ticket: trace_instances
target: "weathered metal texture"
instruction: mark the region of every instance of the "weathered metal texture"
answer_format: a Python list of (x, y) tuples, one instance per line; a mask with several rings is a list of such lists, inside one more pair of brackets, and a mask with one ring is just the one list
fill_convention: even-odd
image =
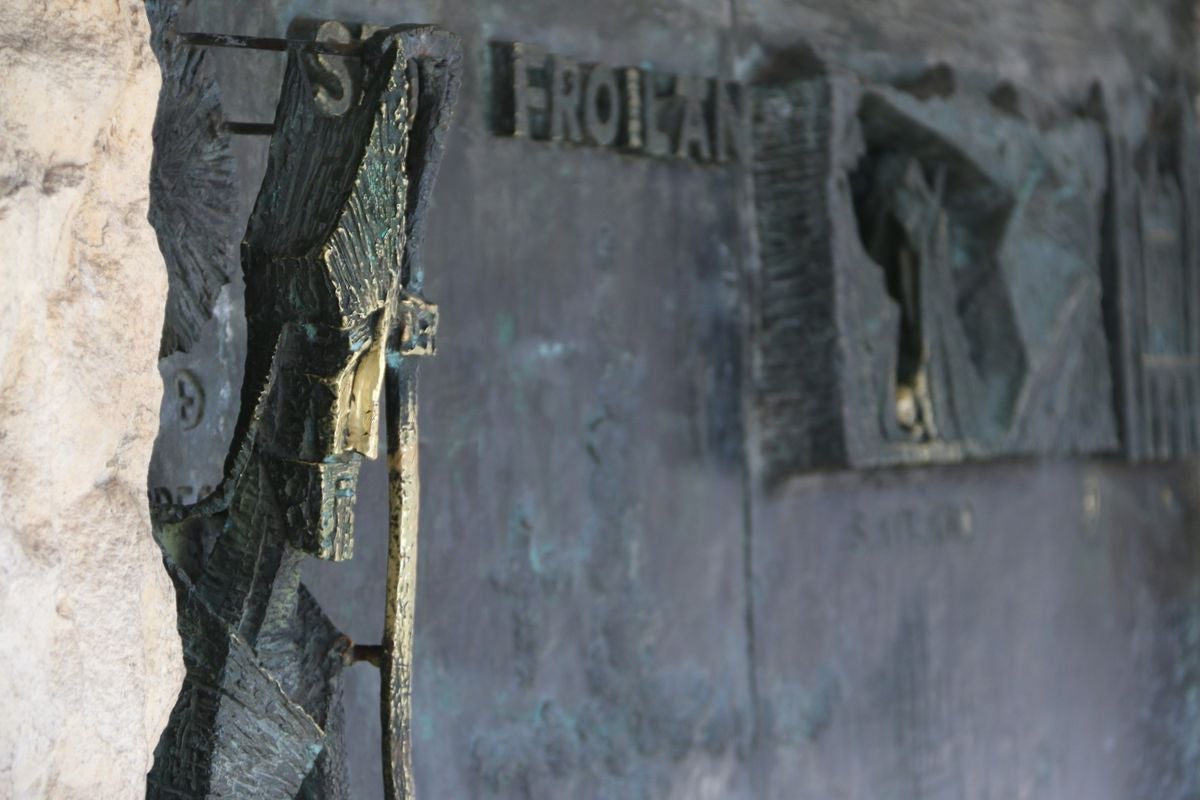
[(988, 97), (955, 89), (954, 73), (945, 67), (896, 87), (864, 84), (852, 74), (821, 64), (813, 76), (780, 87), (755, 89), (755, 201), (760, 260), (756, 274), (753, 375), (764, 469), (771, 478), (818, 467), (862, 467), (1035, 453), (1097, 453), (1117, 449), (1113, 394), (1101, 316), (1100, 239), (1106, 164), (1101, 126), (1067, 112), (1058, 120), (1027, 120), (1013, 104), (1011, 86)]
[[(457, 346), (450, 375), (422, 381), (445, 413), (423, 412), (422, 470), (433, 457), (441, 491), (425, 482), (415, 688), (416, 779), (424, 796), (471, 796), (487, 790), (629, 797), (654, 795), (684, 762), (702, 782), (713, 764), (731, 775), (749, 735), (741, 595), (738, 389), (736, 171), (647, 162), (634, 167), (634, 187), (611, 193), (600, 190), (630, 163), (602, 150), (589, 155), (581, 174), (558, 152), (515, 142), (496, 149), (483, 117), (484, 97), (470, 94), (450, 142), (476, 141), (473, 153), (448, 156), (441, 184), (465, 187), (460, 199), (439, 195), (427, 242), (439, 264), (471, 264), (428, 276), (439, 292), (453, 286), (460, 303), (438, 349), (441, 370), (448, 339)], [(314, 592), (356, 640), (378, 625), (369, 603), (385, 590), (382, 574), (370, 585), (333, 567), (309, 572)], [(221, 53), (223, 87), (239, 119), (262, 119), (275, 83), (261, 88), (259, 66), (237, 66), (242, 53)], [(355, 797), (378, 797), (376, 740), (366, 720), (360, 720), (350, 782)], [(385, 550), (385, 526), (367, 518), (350, 567), (371, 575)], [(660, 47), (646, 40), (609, 53), (598, 37), (590, 49), (561, 48), (581, 58), (635, 64)], [(647, 463), (639, 444), (657, 442), (662, 418), (641, 409), (678, 408), (683, 403), (696, 422), (678, 425)], [(276, 35), (287, 27), (287, 16), (265, 27), (197, 17), (188, 28)], [(555, 270), (545, 258), (582, 236), (588, 260), (577, 270)], [(696, 211), (677, 210), (673, 226), (643, 226), (647, 207), (671, 208), (690, 195)], [(475, 46), (466, 50), (465, 74), (477, 87), (490, 62)], [(517, 217), (570, 219), (588, 209), (586, 224), (521, 226)], [(729, 535), (694, 548), (695, 534), (717, 518)], [(717, 473), (673, 472), (701, 452)], [(558, 174), (552, 184), (527, 184), (534, 196), (511, 191), (534, 174)], [(689, 58), (662, 68), (718, 75)], [(459, 599), (428, 609), (430, 585)], [(541, 437), (564, 444), (546, 456), (527, 443)], [(460, 441), (447, 462), (429, 435), (442, 442)], [(685, 377), (686, 386), (664, 384), (655, 377), (669, 371)], [(393, 7), (371, 15), (340, 14), (343, 18), (392, 19)], [(494, 398), (472, 408), (482, 386), (495, 386)], [(691, 575), (722, 575), (719, 592)], [(591, 9), (597, 31), (611, 27), (605, 13)], [(452, 706), (439, 713), (421, 699), (435, 696)], [(707, 356), (694, 350), (695, 334), (711, 344)], [(532, 263), (552, 282), (530, 283)], [(367, 475), (368, 492), (378, 491), (380, 475)], [(511, 31), (531, 39), (537, 31), (530, 25)], [(686, 608), (687, 629), (670, 621)], [(313, 15), (337, 14), (338, 8), (312, 8)], [(485, 229), (495, 234), (486, 248), (478, 236)], [(573, 330), (560, 329), (564, 315), (578, 323)], [(715, 40), (704, 45), (707, 56), (716, 58)], [(709, 232), (693, 241), (693, 223)], [(672, 496), (693, 498), (678, 509)], [(634, 205), (626, 191), (647, 196)], [(666, 343), (645, 353), (647, 340)], [(646, 270), (646, 256), (663, 268)]]
[[(156, 532), (178, 590), (188, 677), (149, 774), (148, 797), (347, 797), (340, 675), (356, 648), (326, 619), (300, 579), (305, 555), (341, 561), (353, 555), (355, 494), (362, 457), (376, 456), (383, 380), (416, 389), (414, 358), (433, 352), (437, 308), (415, 296), (421, 285), (420, 253), (408, 247), (410, 232), (419, 231), (454, 99), (457, 47), (451, 36), (431, 28), (372, 29), (334, 105), (322, 83), (324, 65), (300, 43), (289, 47), (266, 175), (242, 245), (247, 341), (241, 408), (220, 485), (194, 505), (178, 505), (170, 495), (155, 507)], [(411, 654), (413, 559), (398, 556), (384, 634), (384, 675), (400, 691), (382, 706), (393, 798), (411, 798), (408, 685)], [(415, 550), (415, 461), (396, 457), (397, 544)], [(402, 432), (415, 416), (415, 395), (404, 405), (394, 402), (388, 427)], [(210, 167), (200, 154), (185, 165), (202, 173)], [(410, 129), (419, 131), (411, 160), (408, 149)]]
[(210, 58), (204, 50), (179, 45), (173, 35), (180, 9), (177, 0), (148, 0), (146, 7), (154, 31), (152, 44), (164, 74), (153, 134), (155, 146), (151, 170), (150, 223), (155, 227), (169, 274), (168, 296), (161, 347), (162, 358), (198, 346), (220, 291), (236, 270), (238, 241), (241, 231), (237, 211), (237, 179), (229, 134), (223, 129), (224, 116)]
[(1200, 676), (1200, 562), (1197, 549), (1198, 477), (1195, 467), (1134, 470), (1117, 464), (1013, 463), (880, 474), (864, 479), (848, 475), (808, 477), (754, 504), (754, 608), (760, 744), (749, 770), (755, 782), (750, 796), (764, 800), (836, 797), (909, 798), (1191, 798), (1200, 790), (1200, 769), (1195, 758), (1200, 709), (1190, 697)]
[(572, 57), (551, 53), (531, 44), (495, 42), (491, 43), (492, 115), (496, 134), (525, 139), (614, 148), (628, 154), (694, 160), (699, 163), (742, 161), (748, 157), (749, 139), (746, 121), (750, 104), (743, 86), (715, 78), (678, 75), (637, 67), (615, 67), (600, 63), (580, 64)]
[[(439, 267), (426, 282), (444, 317), (437, 366), (423, 375), (420, 452), (423, 505), (413, 692), (414, 777), (423, 797), (560, 798), (918, 796), (1012, 797), (1185, 798), (1195, 794), (1195, 737), (1187, 691), (1197, 683), (1195, 565), (1187, 556), (1196, 509), (1191, 468), (1140, 469), (1014, 459), (944, 468), (803, 477), (768, 489), (744, 471), (742, 421), (754, 432), (754, 404), (741, 405), (744, 240), (753, 229), (752, 194), (735, 169), (621, 156), (608, 150), (496, 138), (491, 112), (491, 41), (527, 42), (585, 63), (644, 64), (681, 75), (795, 80), (810, 45), (882, 85), (952, 62), (963, 87), (986, 95), (999, 79), (1037, 84), (1064, 104), (1083, 99), (1097, 77), (1118, 96), (1134, 96), (1153, 67), (1182, 62), (1190, 29), (1173, 3), (1023, 1), (987, 6), (965, 0), (678, 2), (281, 0), (271, 3), (203, 3), (188, 9), (187, 29), (279, 36), (293, 17), (435, 21), (464, 38), (464, 90), (428, 230), (426, 250)], [(369, 642), (381, 627), (387, 573), (386, 464), (371, 463), (362, 472), (355, 559), (341, 564), (309, 562), (304, 581), (343, 632)], [(346, 671), (347, 753), (351, 797), (380, 798), (375, 672), (360, 664)], [(268, 122), (284, 67), (279, 55), (214, 53), (225, 105), (237, 119)], [(263, 139), (235, 139), (246, 214), (266, 158)], [(973, 533), (966, 547), (948, 521), (969, 504)], [(864, 563), (850, 558), (858, 539), (891, 541)], [(160, 460), (164, 485), (181, 458), (168, 452)], [(1113, 114), (1109, 129), (1136, 129), (1124, 111)], [(1053, 733), (1064, 746), (1038, 748)]]
[(1167, 459), (1193, 456), (1200, 452), (1200, 142), (1192, 99), (1183, 86), (1167, 87), (1147, 111), (1143, 136), (1135, 141), (1117, 131), (1109, 136), (1109, 224), (1107, 229), (1106, 308), (1114, 353), (1125, 455), (1136, 460)]
[[(147, 797), (295, 797), (324, 744), (325, 734), (317, 720), (297, 699), (292, 682), (270, 669), (262, 655), (224, 620), (217, 616), (183, 576), (177, 574), (179, 629), (185, 645), (186, 678), (175, 711), (155, 753), (155, 764), (148, 781)], [(307, 660), (287, 671), (311, 683), (320, 665)], [(322, 680), (317, 695), (323, 702), (332, 687)], [(303, 633), (310, 643), (314, 641), (311, 628)], [(313, 647), (323, 658), (325, 650)]]
[(389, 483), (386, 603), (380, 670), (381, 699), (380, 710), (384, 792), (386, 800), (408, 800), (414, 796), (412, 691), (420, 495), (418, 448), (417, 360), (435, 352), (438, 308), (419, 299), (425, 273), (420, 246), (425, 217), (457, 98), (462, 54), (457, 40), (434, 28), (398, 29), (396, 36), (408, 57), (412, 122), (407, 173), (410, 179), (409, 200), (413, 213), (405, 218), (409, 244), (404, 251), (405, 296), (389, 344), (386, 382), (388, 479)]

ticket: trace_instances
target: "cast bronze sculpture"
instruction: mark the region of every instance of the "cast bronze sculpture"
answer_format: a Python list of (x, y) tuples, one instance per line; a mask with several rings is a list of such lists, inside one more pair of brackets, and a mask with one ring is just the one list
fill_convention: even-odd
[(760, 254), (754, 336), (754, 386), (761, 422), (764, 465), (774, 479), (811, 468), (884, 466), (1037, 453), (1076, 454), (1114, 451), (1119, 446), (1102, 309), (1101, 251), (1106, 175), (1104, 128), (1084, 113), (1064, 107), (1043, 118), (1024, 112), (1022, 94), (1006, 83), (987, 93), (956, 88), (954, 72), (943, 66), (907, 83), (883, 86), (822, 62), (801, 80), (756, 88), (754, 185)]
[[(220, 487), (194, 505), (155, 507), (156, 532), (176, 586), (187, 677), (149, 774), (148, 797), (229, 798), (268, 797), (340, 798), (348, 796), (341, 752), (341, 671), (351, 661), (368, 660), (381, 668), (385, 791), (394, 800), (412, 797), (410, 681), (418, 508), (416, 358), (433, 352), (437, 312), (421, 295), (423, 272), (419, 246), (422, 222), (457, 90), (460, 55), (456, 38), (434, 27), (350, 28), (339, 23), (294, 26), (289, 41), (179, 35), (171, 47), (201, 44), (286, 50), (287, 66), (274, 125), (253, 133), (273, 132), (267, 172), (243, 240), (241, 259), (246, 288), (247, 352), (240, 413)], [(354, 494), (362, 459), (376, 457), (382, 392), (385, 399), (390, 496), (387, 612), (381, 644), (356, 645), (338, 632), (300, 581), (300, 567), (307, 556), (341, 561), (354, 554)]]
[(1163, 460), (1193, 456), (1200, 450), (1200, 152), (1200, 137), (1193, 105), (1184, 85), (1166, 87), (1145, 114), (1145, 136), (1136, 143), (1117, 133), (1109, 134), (1109, 216), (1104, 267), (1106, 309), (1112, 342), (1119, 414), (1125, 455), (1134, 461)]

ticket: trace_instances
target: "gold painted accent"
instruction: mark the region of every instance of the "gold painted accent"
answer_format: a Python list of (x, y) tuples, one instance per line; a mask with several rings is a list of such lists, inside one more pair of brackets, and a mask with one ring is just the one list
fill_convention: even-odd
[(915, 395), (911, 387), (901, 382), (896, 389), (896, 417), (899, 424), (908, 431), (916, 427), (918, 420), (917, 405)]
[(390, 315), (384, 313), (370, 344), (358, 359), (349, 378), (349, 390), (343, 389), (342, 394), (348, 397), (346, 412), (342, 419), (343, 432), (346, 449), (358, 452), (372, 460), (378, 456), (378, 427), (381, 391), (384, 378), (386, 332), (390, 323)]
[[(389, 538), (387, 595), (381, 679), (383, 750), (385, 765), (385, 797), (389, 800), (408, 800), (413, 797), (412, 744), (411, 740), (414, 609), (416, 591), (420, 497), (417, 404), (415, 370), (403, 373), (402, 369), (389, 370), (388, 381), (398, 381), (397, 391), (389, 391), (389, 425), (397, 426), (389, 432)], [(394, 398), (399, 408), (392, 408), (390, 403)]]
[(895, 413), (898, 424), (916, 439), (921, 440), (937, 439), (938, 433), (934, 418), (934, 413), (925, 366), (922, 364), (921, 368), (912, 376), (911, 381), (898, 383), (895, 390)]

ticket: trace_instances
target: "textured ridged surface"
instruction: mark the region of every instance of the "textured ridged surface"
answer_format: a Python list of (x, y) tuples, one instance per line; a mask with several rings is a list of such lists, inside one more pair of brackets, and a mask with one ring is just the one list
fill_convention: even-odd
[[(773, 479), (805, 469), (957, 460), (1029, 453), (1103, 453), (1117, 448), (1108, 353), (1101, 319), (1100, 234), (1105, 167), (1099, 126), (1068, 113), (1043, 130), (967, 92), (930, 97), (863, 83), (851, 74), (834, 69), (783, 88), (757, 89), (754, 179), (758, 249), (753, 378), (764, 470)], [(907, 396), (915, 423), (902, 420), (898, 409)]]
[(211, 61), (206, 51), (181, 45), (168, 32), (176, 29), (179, 0), (148, 0), (146, 6), (154, 32), (151, 39), (163, 77), (153, 132), (154, 156), (151, 169), (150, 222), (155, 228), (168, 272), (168, 297), (159, 357), (195, 347), (211, 314), (220, 289), (233, 277), (237, 267), (237, 246), (241, 232), (236, 215), (235, 164)]
[[(425, 798), (706, 798), (758, 800), (929, 795), (970, 798), (1192, 798), (1196, 719), (1186, 700), (1199, 650), (1187, 633), (1196, 620), (1193, 471), (1022, 459), (802, 477), (770, 490), (741, 473), (742, 240), (754, 226), (737, 170), (653, 163), (600, 151), (494, 138), (490, 122), (489, 41), (528, 42), (586, 63), (651, 65), (676, 74), (766, 79), (807, 62), (803, 43), (818, 45), (885, 83), (948, 59), (966, 90), (972, 73), (988, 92), (1000, 77), (1036, 86), (1067, 102), (1097, 79), (1134, 97), (1153, 64), (1184, 63), (1191, 26), (1176, 3), (1016, 1), (987, 6), (965, 0), (670, 0), (662, 2), (559, 0), (431, 2), (297, 0), (193, 5), (193, 28), (279, 36), (295, 14), (374, 20), (435, 20), (464, 37), (463, 94), (429, 220), (427, 288), (443, 315), (437, 356), (421, 373), (421, 529), (413, 691), (414, 777)], [(309, 583), (337, 624), (367, 642), (381, 628), (387, 566), (386, 467), (365, 467), (354, 561), (310, 564)], [(352, 797), (380, 799), (376, 673), (365, 664), (347, 671)], [(222, 86), (244, 117), (273, 104), (284, 59), (221, 53)], [(266, 149), (258, 142), (241, 150), (250, 193)]]
[[(348, 645), (300, 582), (305, 554), (342, 560), (352, 555), (354, 494), (363, 453), (373, 454), (386, 341), (392, 320), (400, 316), (407, 224), (408, 60), (399, 37), (381, 32), (370, 41), (360, 69), (361, 82), (343, 115), (329, 116), (314, 106), (314, 85), (304, 56), (292, 49), (277, 114), (269, 167), (242, 247), (249, 333), (242, 409), (220, 488), (196, 506), (159, 508), (160, 537), (182, 594), (180, 634), (184, 640), (188, 677), (150, 775), (150, 796), (342, 798), (348, 793), (340, 738), (343, 732), (340, 675)], [(408, 664), (411, 633), (399, 645)], [(402, 616), (411, 621), (411, 601)], [(424, 30), (427, 40), (442, 35)]]
[(1114, 131), (1109, 140), (1110, 180), (1106, 273), (1106, 313), (1115, 348), (1114, 366), (1118, 379), (1124, 452), (1134, 460), (1168, 460), (1195, 456), (1200, 450), (1200, 216), (1200, 137), (1187, 94), (1178, 88), (1159, 99), (1147, 116), (1146, 134), (1136, 143)]

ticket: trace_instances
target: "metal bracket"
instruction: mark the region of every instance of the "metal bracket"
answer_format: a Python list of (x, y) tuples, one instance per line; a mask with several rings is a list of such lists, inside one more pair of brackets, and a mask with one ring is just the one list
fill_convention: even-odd
[(438, 306), (414, 295), (406, 294), (398, 301), (398, 311), (395, 326), (397, 341), (394, 350), (404, 356), (427, 356), (434, 355), (436, 350), (436, 336), (438, 321)]

